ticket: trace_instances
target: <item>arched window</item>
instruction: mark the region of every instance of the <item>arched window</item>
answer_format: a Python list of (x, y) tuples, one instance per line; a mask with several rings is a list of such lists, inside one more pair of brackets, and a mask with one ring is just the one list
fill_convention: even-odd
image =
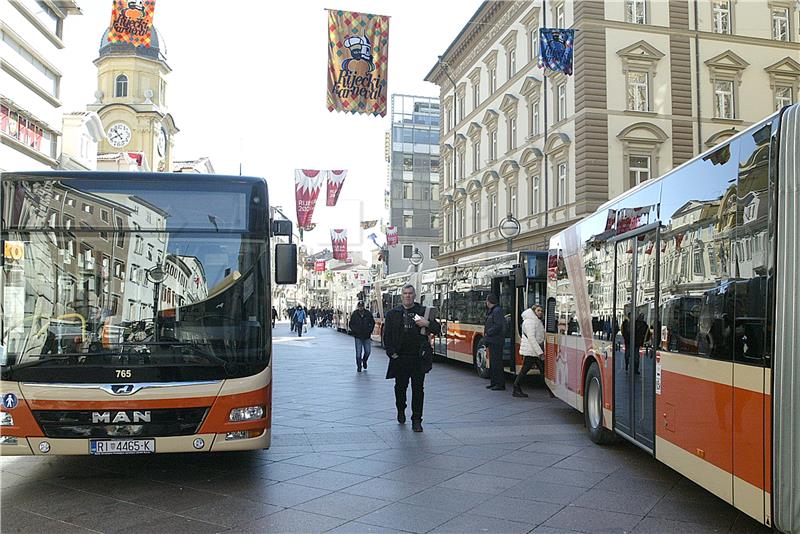
[(115, 97), (127, 97), (128, 93), (128, 79), (126, 75), (122, 74), (117, 76), (115, 84)]

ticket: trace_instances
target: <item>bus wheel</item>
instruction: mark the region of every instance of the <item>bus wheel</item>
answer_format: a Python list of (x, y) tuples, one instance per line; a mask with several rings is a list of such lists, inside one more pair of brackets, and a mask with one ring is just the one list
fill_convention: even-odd
[(590, 366), (585, 377), (584, 392), (584, 415), (585, 425), (588, 431), (590, 439), (597, 444), (607, 444), (613, 442), (614, 438), (614, 434), (603, 426), (603, 391), (601, 377), (597, 363), (593, 362)]
[(488, 350), (482, 338), (475, 347), (474, 354), (474, 367), (478, 376), (482, 378), (489, 378), (490, 374), (489, 367), (489, 357)]

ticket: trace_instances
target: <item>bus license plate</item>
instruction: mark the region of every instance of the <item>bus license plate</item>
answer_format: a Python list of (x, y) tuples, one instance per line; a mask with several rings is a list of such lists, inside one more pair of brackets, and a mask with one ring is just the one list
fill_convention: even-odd
[(96, 455), (129, 454), (147, 454), (155, 452), (155, 439), (150, 439), (140, 440), (134, 439), (127, 440), (90, 440), (90, 453)]

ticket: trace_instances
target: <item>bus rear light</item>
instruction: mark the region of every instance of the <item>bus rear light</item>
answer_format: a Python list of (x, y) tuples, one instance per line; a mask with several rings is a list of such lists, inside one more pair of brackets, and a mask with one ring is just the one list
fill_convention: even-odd
[(9, 436), (0, 436), (0, 445), (18, 445), (18, 439), (17, 437)]
[(14, 422), (13, 417), (10, 413), (6, 412), (0, 412), (0, 426), (14, 426)]
[(243, 431), (236, 431), (227, 433), (225, 439), (227, 441), (252, 438), (260, 436), (263, 432), (263, 430), (245, 430)]
[(249, 421), (263, 418), (265, 411), (263, 406), (251, 406), (247, 407), (235, 408), (230, 411), (229, 416), (229, 421), (234, 422), (238, 422)]

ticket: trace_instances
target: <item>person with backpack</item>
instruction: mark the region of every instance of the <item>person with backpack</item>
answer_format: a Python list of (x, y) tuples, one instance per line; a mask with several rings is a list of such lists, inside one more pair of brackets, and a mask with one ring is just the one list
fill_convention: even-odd
[(485, 301), (487, 312), (485, 321), (484, 336), (483, 341), (489, 351), (490, 361), (490, 384), (485, 387), (494, 391), (498, 391), (505, 390), (505, 377), (503, 365), (503, 352), (505, 340), (505, 327), (506, 321), (502, 310), (498, 303), (498, 298), (493, 294), (489, 294)]
[(292, 316), (292, 323), (293, 329), (297, 330), (298, 337), (302, 337), (303, 327), (306, 321), (306, 313), (303, 307), (298, 304)]

